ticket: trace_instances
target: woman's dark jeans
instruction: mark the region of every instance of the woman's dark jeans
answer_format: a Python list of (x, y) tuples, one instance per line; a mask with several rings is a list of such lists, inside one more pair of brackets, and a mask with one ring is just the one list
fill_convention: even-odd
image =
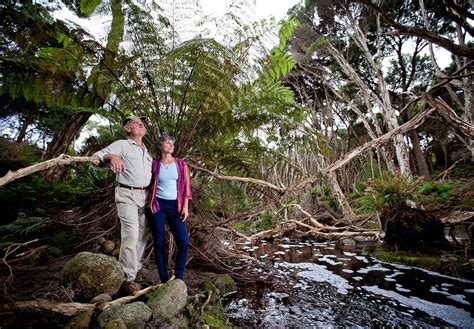
[(175, 239), (177, 247), (177, 255), (175, 265), (175, 274), (176, 278), (183, 280), (185, 267), (189, 248), (189, 237), (186, 225), (186, 223), (182, 222), (179, 216), (177, 206), (177, 200), (166, 200), (158, 198), (160, 209), (157, 213), (153, 214), (150, 222), (153, 234), (154, 243), (155, 259), (161, 282), (163, 283), (168, 281), (168, 275), (166, 267), (166, 262), (164, 250), (165, 234), (165, 223), (167, 223)]

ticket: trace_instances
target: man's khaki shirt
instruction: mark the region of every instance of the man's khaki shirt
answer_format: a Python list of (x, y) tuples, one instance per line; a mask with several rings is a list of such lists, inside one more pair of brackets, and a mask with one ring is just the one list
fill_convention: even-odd
[(116, 182), (122, 184), (133, 187), (148, 187), (150, 184), (152, 173), (151, 167), (152, 163), (152, 158), (145, 147), (143, 148), (138, 145), (131, 139), (120, 140), (113, 143), (101, 150), (93, 154), (93, 156), (98, 158), (104, 163), (104, 156), (111, 154), (119, 156), (123, 159), (126, 170), (125, 172), (116, 174)]

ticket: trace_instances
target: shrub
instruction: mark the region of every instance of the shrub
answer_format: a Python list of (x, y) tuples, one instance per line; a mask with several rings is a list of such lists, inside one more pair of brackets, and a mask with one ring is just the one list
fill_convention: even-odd
[(363, 195), (359, 199), (361, 206), (361, 211), (370, 212), (378, 211), (379, 212), (404, 204), (410, 201), (415, 202), (419, 202), (419, 196), (415, 189), (420, 185), (422, 178), (415, 179), (411, 176), (402, 175), (399, 171), (392, 175), (387, 172), (383, 172), (379, 178), (369, 179), (366, 184), (366, 188)]

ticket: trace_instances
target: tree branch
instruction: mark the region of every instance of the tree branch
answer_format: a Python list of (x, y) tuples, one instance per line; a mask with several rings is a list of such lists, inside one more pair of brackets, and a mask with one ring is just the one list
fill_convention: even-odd
[(471, 59), (474, 59), (474, 49), (470, 48), (470, 47), (458, 45), (447, 39), (423, 28), (409, 26), (403, 25), (399, 23), (394, 20), (380, 7), (374, 3), (370, 0), (355, 0), (355, 1), (366, 5), (370, 7), (379, 13), (386, 23), (398, 30), (391, 33), (392, 35), (401, 34), (418, 37), (422, 38), (428, 41), (438, 45), (444, 48), (449, 51), (453, 54)]
[(36, 172), (46, 170), (56, 165), (63, 165), (68, 164), (74, 162), (90, 162), (99, 165), (100, 161), (94, 157), (69, 156), (62, 154), (57, 157), (44, 162), (39, 163), (31, 166), (14, 171), (8, 171), (6, 175), (0, 178), (0, 187), (5, 185), (17, 179), (27, 176)]

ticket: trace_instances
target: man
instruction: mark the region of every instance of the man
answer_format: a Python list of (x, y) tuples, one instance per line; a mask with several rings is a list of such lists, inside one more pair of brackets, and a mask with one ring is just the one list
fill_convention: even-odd
[(151, 177), (151, 171), (152, 159), (142, 141), (146, 131), (143, 121), (146, 117), (128, 116), (123, 122), (124, 129), (128, 137), (128, 140), (120, 140), (115, 142), (93, 155), (109, 166), (116, 175), (115, 201), (121, 226), (121, 245), (119, 259), (125, 274), (125, 279), (121, 290), (130, 293), (138, 289), (135, 281), (137, 273), (141, 267), (141, 259), (151, 232), (146, 220), (145, 209)]

